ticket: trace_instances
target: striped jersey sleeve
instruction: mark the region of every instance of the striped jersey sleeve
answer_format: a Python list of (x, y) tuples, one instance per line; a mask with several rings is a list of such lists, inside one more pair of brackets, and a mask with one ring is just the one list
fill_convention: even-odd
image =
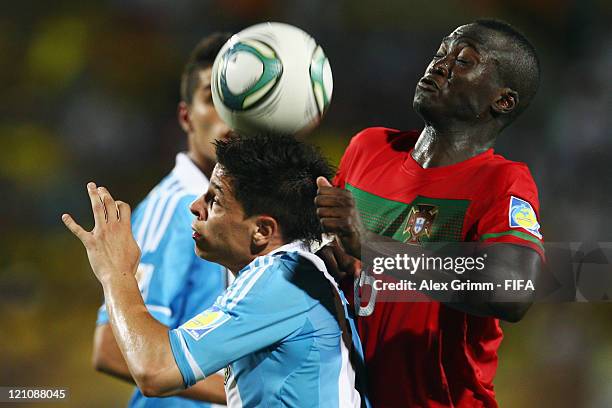
[(286, 279), (281, 278), (287, 271), (278, 257), (265, 256), (257, 259), (247, 269), (243, 270), (214, 305), (177, 328), (169, 331), (170, 342), (174, 357), (187, 387), (233, 362), (249, 354), (274, 344), (295, 332), (301, 330), (306, 321), (306, 312), (310, 306), (306, 300), (304, 293)]

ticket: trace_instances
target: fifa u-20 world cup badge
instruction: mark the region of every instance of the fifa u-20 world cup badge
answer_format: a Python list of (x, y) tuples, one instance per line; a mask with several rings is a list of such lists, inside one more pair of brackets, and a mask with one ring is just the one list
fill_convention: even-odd
[(429, 238), (431, 234), (433, 224), (438, 213), (438, 209), (436, 205), (422, 204), (412, 205), (404, 231), (407, 236), (404, 242), (415, 244), (420, 244), (423, 236)]
[(201, 313), (185, 323), (180, 327), (185, 331), (195, 340), (197, 341), (224, 323), (230, 320), (230, 316), (216, 306), (212, 306), (211, 308)]
[(542, 240), (542, 236), (539, 230), (540, 226), (535, 212), (531, 205), (526, 201), (516, 197), (511, 196), (509, 208), (509, 224), (511, 228), (522, 228), (538, 238)]

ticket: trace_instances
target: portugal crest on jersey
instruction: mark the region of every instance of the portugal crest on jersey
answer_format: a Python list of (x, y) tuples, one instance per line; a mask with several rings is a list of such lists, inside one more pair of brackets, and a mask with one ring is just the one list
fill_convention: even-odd
[(404, 231), (407, 236), (405, 242), (412, 243), (421, 243), (421, 238), (424, 236), (429, 238), (431, 234), (433, 224), (438, 213), (438, 209), (436, 205), (422, 204), (416, 204), (411, 207)]

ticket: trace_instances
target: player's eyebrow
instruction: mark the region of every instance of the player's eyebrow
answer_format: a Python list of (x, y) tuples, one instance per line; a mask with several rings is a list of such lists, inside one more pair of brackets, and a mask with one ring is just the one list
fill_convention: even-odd
[(211, 184), (216, 191), (217, 194), (222, 197), (224, 196), (224, 192), (223, 187), (219, 184), (213, 181), (211, 181)]
[(467, 45), (472, 48), (479, 54), (481, 53), (480, 50), (479, 46), (477, 45), (478, 41), (477, 39), (463, 35), (457, 37), (455, 36), (447, 36), (442, 39), (442, 43), (443, 43), (447, 44), (451, 42), (462, 43), (468, 44)]

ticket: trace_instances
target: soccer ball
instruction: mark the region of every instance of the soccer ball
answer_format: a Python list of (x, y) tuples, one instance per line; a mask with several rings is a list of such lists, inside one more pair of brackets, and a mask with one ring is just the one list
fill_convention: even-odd
[(333, 86), (331, 67), (322, 49), (310, 35), (298, 28), (287, 24), (266, 22), (252, 26), (232, 36), (221, 49), (215, 60), (212, 71), (211, 87), (214, 106), (222, 119), (233, 129), (241, 135), (267, 133), (291, 135), (308, 130), (317, 124), (330, 104)]

